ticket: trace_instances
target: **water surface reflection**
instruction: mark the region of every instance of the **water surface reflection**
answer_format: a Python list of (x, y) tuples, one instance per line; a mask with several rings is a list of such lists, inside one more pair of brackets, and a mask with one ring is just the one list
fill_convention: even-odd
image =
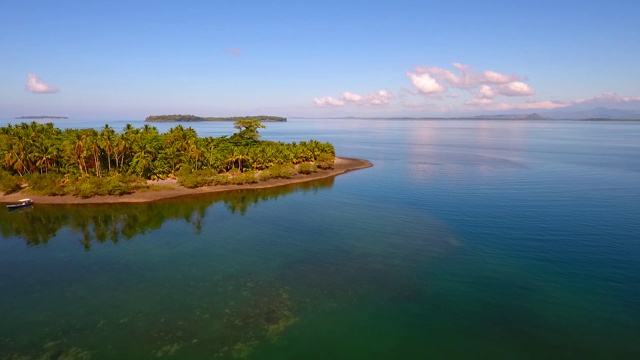
[(209, 194), (145, 203), (89, 205), (49, 205), (41, 204), (15, 212), (0, 212), (0, 233), (3, 238), (15, 238), (24, 240), (28, 246), (38, 246), (47, 245), (50, 240), (55, 237), (62, 228), (68, 227), (72, 233), (79, 236), (79, 242), (88, 252), (94, 242), (101, 243), (110, 242), (116, 244), (122, 240), (128, 241), (138, 235), (161, 228), (167, 220), (182, 220), (191, 225), (195, 233), (200, 234), (208, 209), (217, 203), (222, 203), (231, 213), (245, 215), (249, 208), (262, 202), (279, 198), (297, 191), (308, 192), (331, 188), (335, 178), (327, 178), (310, 182), (293, 184), (273, 188), (257, 190), (240, 190), (215, 194)]

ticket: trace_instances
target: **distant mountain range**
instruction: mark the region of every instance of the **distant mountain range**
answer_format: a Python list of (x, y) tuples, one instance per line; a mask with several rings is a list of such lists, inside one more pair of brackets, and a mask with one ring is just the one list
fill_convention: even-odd
[(548, 117), (544, 117), (537, 113), (533, 113), (531, 114), (512, 114), (506, 115), (508, 114), (496, 115), (482, 115), (471, 117), (474, 119), (481, 119), (504, 120), (548, 120), (552, 119)]
[(481, 115), (469, 117), (475, 119), (486, 119), (509, 120), (596, 120), (640, 120), (640, 110), (611, 109), (604, 107), (599, 107), (581, 110), (568, 108), (544, 111), (539, 113), (521, 114), (503, 114)]
[(637, 97), (633, 98), (621, 96), (613, 93), (607, 94), (578, 102), (566, 107), (549, 110), (540, 110), (536, 113), (526, 113), (526, 110), (512, 110), (500, 115), (480, 115), (471, 118), (488, 119), (532, 120), (640, 120), (640, 101)]
[[(359, 117), (353, 116), (335, 117), (345, 119), (383, 119), (406, 120), (429, 119), (435, 120), (439, 119), (444, 120), (468, 119), (505, 120), (587, 120), (601, 121), (614, 120), (640, 121), (640, 100), (612, 102), (596, 101), (591, 100), (562, 108), (550, 110), (541, 110), (535, 113), (527, 113), (526, 110), (514, 110), (506, 111), (502, 113), (485, 114), (457, 114), (453, 116), (401, 116), (379, 117)], [(594, 106), (595, 105), (609, 105), (607, 106)]]
[(640, 119), (640, 110), (613, 109), (605, 107), (599, 107), (588, 109), (576, 109), (572, 107), (568, 107), (566, 108), (546, 111), (542, 113), (544, 117), (555, 119), (577, 119), (575, 120), (584, 119), (610, 119), (612, 120), (617, 119), (621, 120)]

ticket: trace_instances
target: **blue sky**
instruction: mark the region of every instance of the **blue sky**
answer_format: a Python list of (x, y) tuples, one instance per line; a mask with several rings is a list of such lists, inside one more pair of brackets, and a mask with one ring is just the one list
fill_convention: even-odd
[(56, 1), (0, 1), (0, 117), (49, 114), (77, 118), (140, 119), (153, 114), (187, 113), (204, 116), (264, 114), (287, 116), (432, 116), (543, 110), (593, 102), (623, 104), (640, 100), (640, 2), (632, 1), (354, 1), (293, 2), (289, 1)]

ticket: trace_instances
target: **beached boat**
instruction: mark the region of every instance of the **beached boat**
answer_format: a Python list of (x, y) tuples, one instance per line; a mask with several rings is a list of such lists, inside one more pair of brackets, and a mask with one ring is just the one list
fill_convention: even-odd
[(23, 199), (17, 200), (21, 203), (19, 204), (15, 204), (7, 205), (7, 207), (9, 211), (25, 207), (33, 205), (33, 200), (28, 198)]

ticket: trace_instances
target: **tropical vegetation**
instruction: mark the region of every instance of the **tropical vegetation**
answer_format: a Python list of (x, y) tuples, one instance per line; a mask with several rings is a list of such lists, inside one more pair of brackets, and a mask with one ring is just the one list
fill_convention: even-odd
[(264, 128), (263, 124), (255, 120), (237, 120), (234, 126), (238, 131), (230, 136), (214, 137), (199, 137), (193, 128), (178, 125), (161, 134), (155, 127), (146, 124), (140, 129), (127, 124), (119, 134), (109, 124), (100, 129), (58, 129), (52, 123), (42, 124), (36, 122), (11, 125), (0, 128), (0, 192), (9, 193), (28, 187), (27, 191), (50, 195), (60, 195), (69, 194), (82, 197), (97, 195), (120, 195), (149, 187), (146, 180), (177, 178), (180, 184), (187, 187), (223, 184), (242, 184), (277, 178), (287, 178), (300, 173), (308, 174), (319, 169), (327, 169), (333, 166), (335, 151), (332, 144), (313, 140), (288, 143), (260, 140), (259, 129)]

